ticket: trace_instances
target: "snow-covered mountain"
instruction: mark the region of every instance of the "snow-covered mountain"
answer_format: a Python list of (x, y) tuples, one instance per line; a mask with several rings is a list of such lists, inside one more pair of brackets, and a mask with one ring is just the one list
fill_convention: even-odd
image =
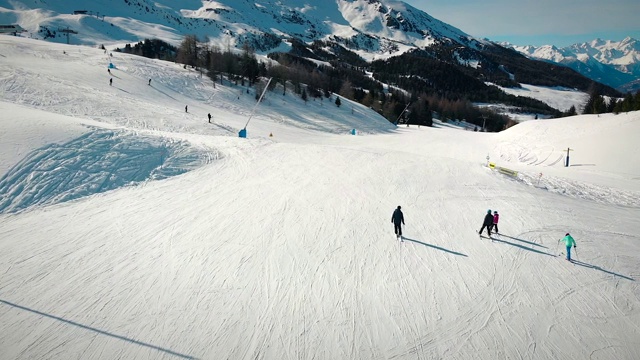
[(0, 5), (0, 23), (18, 23), (35, 37), (48, 37), (63, 43), (68, 37), (58, 30), (67, 27), (79, 33), (71, 36), (71, 43), (96, 44), (138, 41), (147, 37), (154, 37), (176, 44), (187, 34), (195, 34), (207, 38), (221, 46), (242, 46), (246, 41), (260, 51), (268, 51), (287, 44), (289, 39), (295, 37), (305, 41), (332, 40), (367, 54), (394, 55), (416, 47), (421, 48), (437, 42), (457, 43), (474, 48), (481, 42), (456, 28), (437, 20), (426, 13), (403, 2), (394, 0), (334, 0), (314, 4), (304, 0), (264, 0), (248, 1), (226, 0), (209, 1), (189, 0), (127, 0), (116, 2), (108, 0), (51, 2), (42, 0), (1, 0)]
[[(486, 40), (479, 40), (401, 1), (393, 0), (330, 0), (325, 2), (311, 3), (305, 0), (219, 0), (215, 1), (179, 0), (99, 0), (88, 2), (77, 0), (60, 1), (42, 0), (0, 0), (0, 23), (16, 23), (27, 30), (26, 36), (62, 43), (93, 45), (103, 44), (111, 48), (149, 38), (157, 38), (178, 46), (187, 34), (194, 34), (200, 39), (221, 49), (241, 48), (246, 44), (263, 55), (275, 52), (286, 52), (302, 42), (324, 41), (319, 44), (321, 51), (311, 49), (300, 56), (307, 57), (323, 52), (330, 55), (336, 54), (347, 48), (350, 55), (357, 54), (344, 62), (359, 57), (365, 60), (385, 60), (394, 56), (418, 54), (418, 58), (435, 59), (445, 70), (421, 75), (425, 80), (407, 91), (416, 93), (433, 91), (438, 92), (443, 88), (456, 92), (460, 98), (476, 98), (487, 81), (504, 86), (517, 87), (519, 83), (576, 89), (586, 92), (591, 80), (577, 76), (569, 70), (548, 76), (551, 72), (549, 64), (531, 61)], [(387, 78), (414, 76), (401, 69)], [(459, 86), (474, 81), (478, 84), (474, 87)], [(543, 106), (535, 111), (548, 112), (553, 111)], [(487, 101), (504, 101), (497, 95)], [(415, 68), (434, 68), (423, 63)], [(400, 62), (419, 60), (407, 57)], [(318, 57), (313, 60), (330, 61), (326, 58)], [(385, 64), (384, 69), (394, 70)]]
[(580, 43), (561, 48), (550, 45), (546, 45), (538, 47), (532, 46), (519, 46), (505, 43), (501, 44), (512, 48), (530, 57), (559, 63), (570, 67), (587, 77), (617, 88), (621, 87), (630, 82), (640, 79), (640, 42), (634, 38), (628, 37), (619, 42), (607, 40), (597, 39), (587, 43)]
[(567, 48), (577, 55), (590, 56), (604, 64), (610, 65), (623, 72), (633, 74), (640, 76), (640, 42), (634, 38), (628, 37), (618, 42), (607, 40), (596, 39), (589, 43), (575, 44)]

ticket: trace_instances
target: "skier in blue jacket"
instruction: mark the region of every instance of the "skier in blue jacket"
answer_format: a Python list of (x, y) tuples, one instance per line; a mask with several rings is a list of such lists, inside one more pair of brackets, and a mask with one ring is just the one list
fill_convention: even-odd
[(566, 260), (571, 261), (571, 247), (573, 246), (574, 250), (576, 248), (576, 244), (575, 241), (572, 236), (568, 233), (567, 232), (565, 236), (562, 240), (558, 240), (564, 242), (566, 246), (566, 251), (567, 257), (566, 255)]

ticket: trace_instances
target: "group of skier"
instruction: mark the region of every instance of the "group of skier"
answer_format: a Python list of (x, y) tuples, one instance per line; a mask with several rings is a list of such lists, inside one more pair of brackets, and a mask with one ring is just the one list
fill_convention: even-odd
[[(211, 123), (212, 117), (213, 116), (209, 113), (207, 114), (208, 118), (208, 122)], [(110, 78), (109, 81), (109, 85), (112, 86), (113, 86), (113, 78)], [(185, 105), (185, 112), (188, 113), (188, 105)], [(149, 79), (148, 81), (148, 85), (151, 86), (151, 83), (152, 79)], [(111, 73), (110, 69), (107, 69), (109, 74), (110, 76), (111, 74)]]
[[(499, 220), (499, 215), (497, 210), (492, 212), (489, 208), (486, 214), (481, 228), (478, 232), (480, 235), (486, 227), (488, 236), (491, 237), (492, 230), (495, 230), (495, 234), (499, 234), (498, 224)], [(402, 225), (405, 225), (404, 216), (401, 210), (401, 206), (398, 206), (394, 211), (391, 218), (391, 221), (394, 225), (394, 231), (398, 240), (402, 242), (403, 241), (402, 230)], [(571, 261), (571, 248), (576, 249), (576, 243), (572, 236), (568, 233), (566, 233), (565, 237), (557, 242), (563, 241), (566, 247), (566, 260)]]
[(487, 233), (489, 237), (491, 236), (491, 232), (494, 228), (495, 229), (495, 233), (499, 233), (498, 227), (499, 215), (497, 210), (493, 212), (493, 216), (491, 210), (489, 209), (486, 214), (481, 228), (478, 232), (480, 235), (485, 228), (487, 229)]

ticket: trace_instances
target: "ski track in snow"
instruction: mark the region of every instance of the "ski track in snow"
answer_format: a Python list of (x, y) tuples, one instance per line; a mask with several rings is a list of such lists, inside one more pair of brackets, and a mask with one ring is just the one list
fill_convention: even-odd
[(62, 145), (53, 144), (32, 152), (5, 174), (0, 180), (0, 213), (17, 211), (38, 205), (51, 205), (149, 180), (158, 180), (177, 175), (206, 164), (210, 157), (203, 151), (199, 151), (187, 143), (120, 131), (101, 130), (97, 129)]
[(509, 179), (527, 186), (564, 196), (606, 204), (636, 208), (640, 208), (640, 193), (633, 191), (629, 191), (591, 184), (579, 181), (551, 176), (541, 176), (534, 174), (520, 171), (516, 177), (499, 174), (496, 170), (496, 175)]

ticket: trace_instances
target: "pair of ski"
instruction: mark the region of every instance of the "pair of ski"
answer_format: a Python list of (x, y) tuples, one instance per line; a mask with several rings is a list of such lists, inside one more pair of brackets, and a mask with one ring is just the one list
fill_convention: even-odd
[(481, 238), (487, 238), (492, 240), (493, 242), (494, 238), (489, 235), (488, 237), (479, 232), (477, 232)]
[(400, 242), (404, 242), (404, 240), (402, 236), (400, 235), (396, 235), (396, 240)]
[(573, 259), (568, 259), (566, 258), (566, 254), (563, 252), (562, 252), (557, 255), (559, 257), (563, 257), (565, 260), (571, 262), (569, 263), (574, 263), (575, 260)]

